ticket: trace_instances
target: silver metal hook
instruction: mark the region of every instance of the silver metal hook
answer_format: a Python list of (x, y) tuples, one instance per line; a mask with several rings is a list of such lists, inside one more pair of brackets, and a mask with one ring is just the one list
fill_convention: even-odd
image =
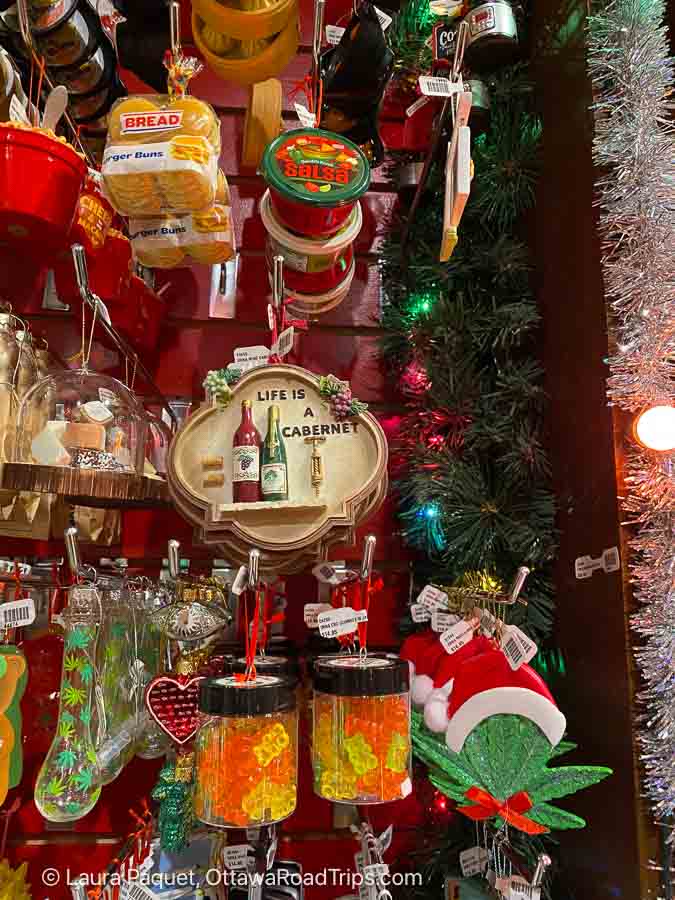
[(376, 543), (376, 537), (373, 535), (368, 535), (365, 539), (361, 567), (360, 577), (362, 581), (366, 581), (371, 576), (374, 558)]
[(180, 570), (179, 555), (180, 542), (174, 539), (168, 540), (168, 564), (170, 576), (174, 581), (178, 579)]
[(469, 28), (466, 21), (462, 21), (458, 28), (452, 67), (451, 74), (451, 79), (454, 83), (459, 78), (463, 62), (466, 44)]
[(176, 0), (170, 0), (169, 4), (170, 20), (170, 30), (171, 48), (174, 58), (180, 54), (181, 50), (180, 12), (180, 3)]
[(273, 305), (276, 310), (280, 309), (283, 302), (284, 289), (283, 270), (284, 261), (282, 255), (276, 255), (273, 260)]
[(509, 592), (509, 604), (515, 604), (528, 576), (530, 573), (530, 569), (522, 565), (517, 571), (513, 582)]
[(248, 570), (248, 585), (251, 590), (257, 590), (259, 585), (259, 573), (260, 551), (256, 549), (252, 549), (249, 553)]
[(65, 530), (64, 535), (66, 554), (71, 572), (75, 578), (79, 578), (82, 571), (82, 564), (78, 539), (78, 531), (76, 527), (70, 527)]

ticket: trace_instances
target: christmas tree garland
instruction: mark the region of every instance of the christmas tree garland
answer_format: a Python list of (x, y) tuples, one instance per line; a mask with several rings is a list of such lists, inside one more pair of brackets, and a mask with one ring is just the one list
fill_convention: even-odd
[(537, 639), (550, 634), (553, 616), (553, 593), (549, 570), (556, 551), (555, 508), (542, 432), (546, 401), (535, 347), (539, 315), (530, 284), (529, 252), (519, 233), (523, 215), (534, 203), (541, 124), (533, 111), (533, 94), (525, 66), (515, 66), (490, 78), (491, 122), (489, 130), (472, 141), (474, 176), (456, 250), (448, 264), (437, 262), (443, 215), (442, 170), (436, 168), (415, 220), (407, 250), (407, 266), (401, 251), (402, 221), (394, 221), (384, 247), (382, 264), (386, 363), (408, 405), (393, 454), (394, 482), (405, 539), (426, 557), (419, 565), (419, 578), (447, 585), (468, 578), (492, 585), (508, 585), (521, 564), (532, 569), (527, 585), (528, 604), (511, 619)]
[[(673, 337), (675, 330), (673, 279), (675, 272), (675, 181), (673, 177), (675, 131), (669, 117), (675, 85), (673, 60), (669, 56), (664, 0), (615, 0), (590, 18), (588, 61), (594, 88), (594, 157), (601, 173), (597, 181), (600, 198), (600, 231), (603, 238), (603, 274), (614, 344), (610, 359), (609, 395), (613, 403), (631, 416), (657, 406), (673, 407), (674, 393)], [(641, 606), (632, 623), (642, 642), (635, 654), (644, 684), (639, 696), (642, 708), (640, 738), (646, 790), (657, 820), (667, 824), (675, 812), (675, 665), (673, 572), (675, 568), (675, 484), (672, 473), (672, 451), (660, 454), (639, 447), (631, 439), (625, 480), (628, 494), (623, 505), (638, 530), (631, 544), (635, 554), (632, 565), (635, 598)]]

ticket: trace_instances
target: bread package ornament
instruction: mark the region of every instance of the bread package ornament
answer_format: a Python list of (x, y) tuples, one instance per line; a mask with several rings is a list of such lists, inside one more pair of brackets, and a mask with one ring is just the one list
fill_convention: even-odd
[(235, 241), (231, 215), (229, 189), (223, 172), (218, 169), (217, 180), (216, 202), (203, 212), (181, 217), (166, 216), (151, 218), (136, 218), (129, 221), (129, 229), (136, 259), (144, 266), (167, 269), (189, 264), (191, 258), (195, 261), (210, 265), (221, 264), (234, 257)]
[(220, 151), (220, 123), (210, 105), (186, 94), (187, 81), (202, 67), (197, 60), (181, 56), (169, 57), (168, 95), (150, 96), (132, 96), (118, 101), (111, 111), (108, 138), (103, 159), (102, 171), (110, 201), (119, 213), (132, 217), (154, 217), (164, 214), (182, 215), (205, 212), (214, 204), (217, 190), (217, 162)]

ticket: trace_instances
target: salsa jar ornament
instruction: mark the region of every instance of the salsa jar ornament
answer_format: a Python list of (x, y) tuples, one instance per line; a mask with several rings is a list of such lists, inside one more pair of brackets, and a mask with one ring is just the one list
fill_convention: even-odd
[(202, 722), (196, 740), (196, 782), (194, 809), (198, 819), (210, 826), (241, 828), (269, 825), (287, 818), (295, 810), (297, 799), (297, 717), (295, 685), (284, 678), (265, 675), (246, 680), (246, 676), (234, 676), (206, 680), (201, 688), (200, 707)]
[(411, 792), (410, 768), (411, 760), (409, 680), (409, 663), (396, 657), (386, 656), (346, 656), (318, 658), (313, 665), (313, 717), (312, 760), (315, 792), (326, 799), (353, 804), (381, 803), (403, 798)]
[(297, 234), (312, 238), (328, 237), (337, 233), (348, 221), (358, 200), (366, 191), (370, 183), (370, 167), (367, 159), (359, 147), (339, 135), (319, 129), (297, 129), (283, 134), (270, 144), (263, 155), (262, 174), (269, 187), (273, 214), (282, 225)]

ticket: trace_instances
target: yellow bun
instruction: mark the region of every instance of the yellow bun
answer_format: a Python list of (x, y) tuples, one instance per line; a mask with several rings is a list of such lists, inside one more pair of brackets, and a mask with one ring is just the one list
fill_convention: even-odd
[(170, 110), (181, 110), (183, 114), (180, 132), (183, 135), (206, 137), (213, 147), (219, 150), (220, 146), (220, 123), (211, 108), (205, 103), (193, 97), (187, 96), (174, 100), (170, 105)]
[(185, 248), (187, 252), (195, 261), (208, 265), (214, 265), (225, 262), (233, 258), (234, 254), (233, 246), (226, 242), (216, 242), (208, 244), (198, 244), (190, 245)]
[(192, 219), (194, 230), (201, 233), (222, 232), (228, 228), (230, 224), (230, 219), (227, 211), (223, 206), (215, 205), (206, 212), (198, 215), (194, 215)]
[(136, 258), (142, 265), (153, 268), (161, 268), (163, 269), (174, 268), (182, 264), (185, 258), (185, 252), (179, 247), (165, 247), (151, 250), (140, 250), (136, 249)]
[(161, 198), (153, 175), (138, 173), (129, 173), (116, 175), (106, 175), (105, 180), (107, 189), (114, 207), (119, 214), (132, 216), (145, 215), (155, 215), (161, 212)]
[(227, 206), (230, 206), (230, 198), (229, 187), (224, 172), (220, 169), (218, 169), (216, 194), (215, 195), (215, 203)]
[[(157, 105), (146, 98), (141, 96), (132, 96), (118, 103), (111, 112), (108, 126), (110, 143), (136, 143), (149, 139), (130, 133), (122, 134), (121, 116), (136, 113), (154, 112), (158, 109)], [(157, 133), (153, 133), (150, 139), (155, 141)]]

